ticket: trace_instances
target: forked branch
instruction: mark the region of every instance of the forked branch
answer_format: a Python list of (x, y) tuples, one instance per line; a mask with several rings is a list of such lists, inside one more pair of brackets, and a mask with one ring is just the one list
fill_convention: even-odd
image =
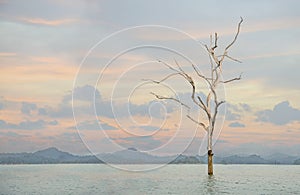
[(150, 94), (154, 95), (157, 99), (167, 100), (171, 100), (176, 102), (180, 104), (188, 109), (190, 109), (190, 107), (181, 101), (175, 98), (171, 97), (167, 97), (156, 94), (154, 92), (150, 92)]
[[(198, 107), (200, 109), (206, 113), (207, 117), (207, 121), (203, 122), (199, 121), (187, 114), (187, 118), (203, 128), (212, 136), (219, 108), (226, 101), (219, 101), (217, 96), (217, 92), (218, 84), (223, 83), (229, 83), (235, 81), (241, 80), (242, 74), (237, 77), (228, 80), (222, 81), (222, 66), (225, 59), (226, 58), (236, 62), (242, 62), (237, 59), (232, 57), (228, 54), (230, 49), (235, 43), (239, 35), (243, 18), (241, 17), (239, 22), (237, 26), (237, 30), (232, 41), (228, 44), (222, 52), (217, 55), (218, 42), (219, 38), (217, 33), (214, 33), (214, 36), (210, 34), (210, 45), (204, 45), (208, 54), (210, 63), (210, 76), (203, 75), (195, 64), (191, 64), (195, 74), (199, 77), (192, 77), (192, 75), (187, 73), (174, 58), (175, 66), (171, 65), (163, 61), (157, 60), (173, 72), (162, 79), (158, 81), (152, 80), (147, 80), (156, 84), (160, 84), (175, 76), (179, 76), (189, 83), (191, 87), (191, 99)], [(200, 98), (202, 97), (196, 95), (196, 85), (198, 80), (204, 80), (208, 85), (209, 89), (205, 99)], [(156, 94), (152, 92), (150, 93), (158, 99), (169, 100), (175, 101), (185, 107), (190, 111), (190, 107), (179, 99), (172, 97), (167, 97)]]
[(208, 131), (208, 129), (207, 125), (206, 125), (202, 122), (200, 122), (193, 118), (189, 115), (187, 115), (187, 119), (188, 118), (195, 123), (201, 126), (201, 128), (202, 126), (204, 130), (207, 131)]

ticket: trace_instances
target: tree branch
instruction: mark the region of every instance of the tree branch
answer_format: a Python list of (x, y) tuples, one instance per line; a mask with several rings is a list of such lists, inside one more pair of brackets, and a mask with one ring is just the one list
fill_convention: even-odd
[(197, 96), (200, 103), (201, 103), (202, 107), (201, 107), (205, 112), (208, 118), (209, 121), (211, 117), (210, 109), (209, 111), (209, 106), (205, 105), (200, 96)]
[(242, 76), (242, 72), (240, 75), (240, 76), (226, 81), (221, 82), (224, 83), (228, 83), (234, 81), (241, 80)]
[(237, 39), (238, 36), (240, 32), (240, 28), (243, 21), (243, 19), (244, 18), (240, 17), (240, 22), (238, 24), (237, 31), (235, 36), (233, 40), (225, 49), (226, 52), (233, 44), (234, 44)]
[(192, 66), (197, 75), (201, 78), (205, 80), (209, 83), (211, 82), (209, 81), (214, 79), (212, 78), (210, 78), (206, 77), (200, 73), (200, 72), (193, 63)]
[(216, 32), (215, 33), (215, 39), (214, 44), (215, 44), (213, 48), (212, 46), (212, 51), (214, 51), (217, 47), (218, 36)]
[(179, 73), (174, 73), (167, 75), (167, 76), (159, 81), (154, 80), (150, 79), (141, 79), (144, 81), (150, 81), (156, 84), (159, 84), (174, 76), (179, 75), (181, 74)]
[(212, 118), (211, 121), (212, 126), (211, 127), (211, 132), (210, 132), (212, 137), (214, 129), (215, 126), (216, 118), (218, 111), (219, 106), (224, 103), (226, 102), (224, 101), (217, 102), (217, 100), (215, 100), (215, 110)]
[(181, 67), (178, 63), (174, 57), (174, 59), (175, 63), (179, 69), (182, 73), (185, 73)]
[(229, 58), (230, 59), (239, 63), (243, 63), (241, 61), (234, 58), (230, 56), (228, 56), (227, 53), (225, 57)]
[(155, 94), (156, 93), (150, 92), (150, 94), (154, 95), (157, 99), (172, 100), (182, 105), (183, 106), (184, 106), (189, 109), (190, 109), (190, 107), (179, 100), (175, 98), (171, 97), (167, 97)]
[[(174, 68), (170, 65), (164, 62), (159, 60), (159, 62), (163, 63), (166, 66), (170, 69), (174, 71), (178, 74), (182, 76), (185, 80), (189, 82), (192, 87), (192, 96), (191, 96), (194, 103), (200, 107), (201, 107), (201, 104), (198, 103), (195, 98), (195, 92), (196, 90), (195, 83), (190, 75), (189, 75), (183, 70), (175, 59), (174, 58), (176, 65), (177, 65), (179, 70), (178, 70)], [(161, 82), (155, 81), (151, 80), (153, 81), (152, 82), (159, 84)], [(182, 104), (183, 106), (183, 103), (178, 100), (175, 100), (178, 102)], [(166, 97), (162, 98), (157, 98), (159, 99), (166, 99)], [(163, 96), (159, 96), (155, 94), (156, 96), (157, 97), (161, 97)], [(171, 75), (168, 75), (170, 76), (167, 76), (168, 79)]]
[(157, 61), (160, 63), (161, 63), (170, 69), (176, 72), (180, 73), (180, 71), (178, 71), (178, 70), (174, 68), (170, 65), (163, 61), (159, 60)]
[(204, 128), (205, 131), (209, 131), (208, 130), (207, 126), (203, 123), (196, 120), (189, 115), (186, 115), (187, 117), (188, 118), (195, 123), (199, 125)]

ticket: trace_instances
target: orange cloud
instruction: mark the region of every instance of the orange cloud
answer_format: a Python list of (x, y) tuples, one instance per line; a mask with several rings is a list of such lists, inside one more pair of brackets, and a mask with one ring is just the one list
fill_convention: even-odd
[[(249, 21), (248, 22), (246, 17), (245, 21), (242, 25), (241, 30), (241, 35), (245, 33), (254, 33), (264, 31), (272, 31), (276, 30), (285, 29), (295, 28), (299, 27), (299, 19), (291, 18), (286, 18), (278, 20), (273, 19), (271, 20)], [(202, 28), (199, 32), (199, 29), (195, 29), (192, 27), (185, 31), (189, 33), (196, 39), (206, 39), (208, 40), (210, 34), (214, 33), (215, 32), (210, 32), (207, 30), (203, 30)], [(217, 31), (219, 35), (224, 36), (231, 36), (236, 33), (236, 28), (234, 27), (225, 27), (218, 31)], [(184, 37), (183, 35), (182, 38)]]
[(43, 25), (50, 26), (57, 26), (67, 24), (74, 23), (78, 21), (77, 19), (63, 19), (53, 20), (49, 20), (41, 18), (20, 18), (20, 20), (27, 23)]
[(288, 56), (299, 55), (300, 53), (299, 51), (288, 51), (288, 52), (272, 53), (267, 53), (259, 55), (256, 55), (244, 57), (239, 58), (242, 60), (254, 59), (265, 58), (270, 58), (275, 57)]
[(4, 52), (0, 52), (0, 57), (10, 57), (18, 55), (16, 53)]
[(31, 60), (35, 62), (41, 63), (54, 64), (61, 64), (62, 62), (63, 61), (55, 57), (30, 57)]
[(0, 79), (0, 83), (7, 83), (0, 86), (0, 91), (4, 94), (6, 98), (11, 98), (18, 97), (22, 96), (23, 99), (32, 99), (39, 100), (43, 99), (43, 101), (55, 102), (55, 100), (60, 101), (61, 97), (65, 92), (66, 89), (72, 88), (72, 83), (76, 73), (78, 67), (73, 66), (73, 62), (66, 59), (57, 58), (51, 57), (28, 57), (24, 57), (23, 61), (19, 65), (17, 60), (17, 62), (5, 62), (1, 68)]

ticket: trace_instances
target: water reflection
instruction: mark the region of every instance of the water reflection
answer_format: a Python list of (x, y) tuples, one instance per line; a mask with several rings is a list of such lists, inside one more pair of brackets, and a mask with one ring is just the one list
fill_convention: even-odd
[(208, 176), (205, 178), (204, 185), (205, 183), (204, 187), (205, 191), (204, 189), (205, 194), (217, 194), (218, 190), (216, 189), (218, 188), (217, 184), (217, 180), (215, 176), (213, 174), (212, 176)]

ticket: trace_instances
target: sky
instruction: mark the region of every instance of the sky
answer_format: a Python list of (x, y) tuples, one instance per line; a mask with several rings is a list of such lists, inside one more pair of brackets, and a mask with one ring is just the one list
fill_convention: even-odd
[[(210, 1), (140, 1), (136, 0), (113, 1), (80, 0), (70, 1), (46, 0), (10, 1), (0, 0), (0, 131), (0, 152), (32, 152), (52, 146), (76, 154), (111, 152), (130, 147), (158, 155), (185, 153), (190, 154), (204, 154), (206, 147), (205, 132), (186, 117), (187, 110), (175, 102), (155, 99), (151, 92), (178, 98), (190, 105), (190, 85), (177, 76), (168, 80), (162, 85), (156, 85), (148, 81), (150, 79), (159, 80), (170, 74), (170, 70), (157, 61), (161, 60), (175, 66), (175, 59), (187, 73), (193, 74), (190, 64), (194, 62), (205, 75), (209, 69), (209, 59), (202, 44), (209, 44), (209, 36), (217, 32), (219, 36), (219, 53), (233, 39), (240, 17), (244, 19), (238, 39), (230, 51), (230, 55), (242, 61), (242, 63), (226, 60), (223, 66), (224, 81), (242, 74), (242, 80), (221, 86), (218, 95), (226, 101), (226, 107), (221, 109), (214, 138), (214, 152), (219, 155), (242, 154), (253, 154), (268, 155), (274, 153), (287, 153), (291, 155), (300, 155), (300, 91), (299, 86), (300, 36), (300, 2), (296, 0)], [(200, 96), (207, 91), (207, 85), (198, 79), (197, 92)], [(194, 105), (191, 110), (192, 114), (204, 120), (201, 114)]]

